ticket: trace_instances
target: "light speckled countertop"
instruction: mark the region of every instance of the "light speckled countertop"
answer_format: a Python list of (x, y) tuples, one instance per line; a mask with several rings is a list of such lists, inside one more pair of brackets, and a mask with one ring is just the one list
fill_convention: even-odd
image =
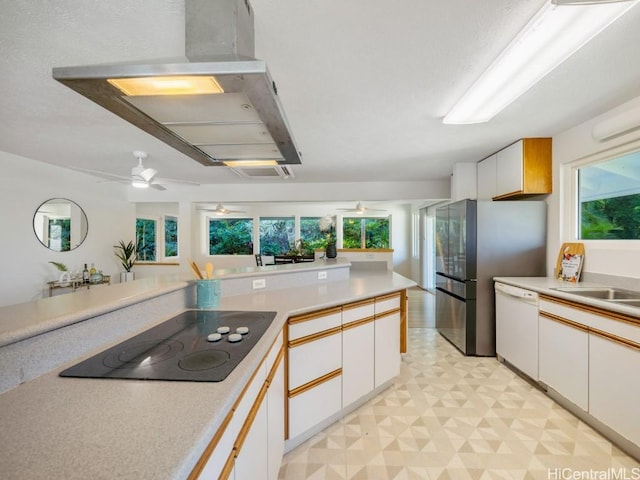
[[(222, 383), (213, 383), (64, 378), (57, 376), (61, 370), (104, 349), (100, 349), (0, 395), (0, 469), (2, 478), (37, 479), (108, 479), (183, 479), (188, 475), (243, 387), (281, 330), (288, 316), (384, 294), (414, 286), (415, 282), (388, 271), (352, 271), (349, 280), (222, 298), (220, 310), (252, 310), (277, 311), (277, 316), (258, 344)], [(180, 281), (170, 284), (159, 284), (158, 288), (172, 290), (180, 287)]]
[[(635, 317), (640, 318), (640, 307), (627, 306), (622, 303), (618, 303), (599, 299), (575, 295), (570, 293), (571, 288), (605, 288), (618, 285), (590, 282), (586, 282), (572, 283), (555, 279), (551, 277), (495, 277), (494, 280), (500, 282), (530, 290), (543, 294), (560, 298), (583, 304), (601, 308)], [(561, 288), (564, 290), (556, 290), (556, 288)], [(629, 289), (634, 290), (635, 287)]]

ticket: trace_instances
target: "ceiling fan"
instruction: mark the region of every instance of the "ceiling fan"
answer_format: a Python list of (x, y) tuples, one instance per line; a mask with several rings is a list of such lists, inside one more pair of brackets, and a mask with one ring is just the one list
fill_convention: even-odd
[(363, 214), (366, 212), (374, 212), (372, 211), (383, 212), (387, 210), (383, 209), (378, 209), (374, 208), (364, 207), (361, 202), (358, 202), (355, 208), (340, 208), (338, 209), (339, 211), (356, 213), (357, 214)]
[(237, 213), (247, 213), (244, 211), (238, 210), (234, 210), (226, 209), (222, 204), (218, 204), (215, 208), (216, 209), (199, 209), (202, 211), (211, 212), (219, 216)]
[(145, 151), (134, 151), (133, 155), (138, 160), (138, 164), (132, 168), (130, 176), (124, 176), (91, 169), (86, 169), (74, 167), (75, 170), (96, 174), (104, 177), (108, 177), (106, 181), (129, 184), (136, 188), (151, 188), (162, 191), (167, 189), (162, 184), (173, 183), (177, 183), (197, 186), (199, 183), (188, 181), (156, 177), (158, 170), (145, 167), (142, 162), (149, 156)]

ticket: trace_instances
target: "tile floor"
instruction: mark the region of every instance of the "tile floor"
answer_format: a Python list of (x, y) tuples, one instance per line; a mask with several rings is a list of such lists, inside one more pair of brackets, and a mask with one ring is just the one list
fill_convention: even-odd
[[(283, 480), (323, 479), (383, 480), (390, 479), (450, 480), (521, 479), (530, 480), (601, 479), (623, 479), (640, 478), (640, 463), (627, 456), (600, 435), (493, 358), (464, 357), (431, 327), (414, 325), (421, 320), (409, 323), (409, 353), (404, 356), (400, 375), (393, 386), (352, 413), (285, 455), (279, 478)], [(409, 312), (423, 310), (425, 325), (433, 325), (432, 296), (428, 293), (413, 290), (409, 295)]]

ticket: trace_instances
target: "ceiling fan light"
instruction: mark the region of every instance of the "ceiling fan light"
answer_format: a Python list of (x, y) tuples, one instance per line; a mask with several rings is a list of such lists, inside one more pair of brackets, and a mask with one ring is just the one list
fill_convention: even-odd
[(638, 2), (635, 0), (626, 4), (620, 2), (574, 8), (546, 3), (488, 68), (482, 74), (442, 120), (446, 124), (469, 124), (487, 122), (510, 104), (631, 8)]
[(136, 179), (132, 179), (131, 186), (137, 188), (147, 188), (149, 187), (149, 183), (148, 182)]

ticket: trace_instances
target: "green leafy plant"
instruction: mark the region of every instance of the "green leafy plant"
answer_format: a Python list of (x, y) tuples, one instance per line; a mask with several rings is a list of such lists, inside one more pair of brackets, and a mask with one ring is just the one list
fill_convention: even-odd
[(51, 261), (49, 263), (55, 266), (59, 271), (64, 272), (68, 271), (68, 267), (64, 264), (59, 262)]
[(131, 240), (126, 244), (121, 240), (118, 245), (114, 245), (115, 255), (117, 256), (126, 272), (130, 272), (134, 264), (138, 258), (138, 250), (136, 245)]

